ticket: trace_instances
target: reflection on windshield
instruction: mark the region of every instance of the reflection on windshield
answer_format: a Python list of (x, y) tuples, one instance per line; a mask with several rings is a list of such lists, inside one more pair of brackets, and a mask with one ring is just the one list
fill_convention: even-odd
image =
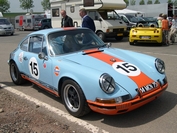
[(85, 50), (94, 48), (98, 48), (104, 45), (104, 42), (95, 34), (92, 31), (84, 29), (79, 30), (63, 31), (62, 31), (50, 34), (48, 37), (49, 44), (50, 46), (49, 50), (51, 55), (58, 55), (73, 52)]
[(0, 19), (0, 25), (7, 24), (5, 25), (9, 25), (10, 24), (8, 20), (6, 19)]
[(105, 11), (100, 10), (102, 11), (99, 11), (100, 16), (105, 20), (121, 20), (120, 16), (114, 11), (109, 11), (103, 10)]

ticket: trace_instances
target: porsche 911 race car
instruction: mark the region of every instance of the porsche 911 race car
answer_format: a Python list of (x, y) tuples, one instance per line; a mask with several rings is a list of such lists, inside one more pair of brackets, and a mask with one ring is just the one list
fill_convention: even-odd
[(161, 59), (147, 55), (131, 51), (111, 47), (110, 43), (106, 44), (93, 32), (89, 29), (85, 28), (57, 28), (55, 29), (49, 29), (33, 32), (28, 35), (22, 40), (14, 51), (10, 53), (10, 57), (8, 61), (12, 81), (17, 85), (21, 85), (27, 80), (33, 83), (58, 97), (62, 98), (63, 103), (70, 114), (76, 117), (80, 117), (90, 112), (91, 110), (100, 113), (110, 115), (122, 114), (135, 109), (154, 100), (162, 94), (168, 86), (167, 79), (165, 72), (165, 63)]
[(158, 27), (158, 23), (155, 21), (142, 21), (138, 22), (136, 26), (132, 28), (131, 29), (129, 35), (129, 44), (132, 45), (136, 44), (137, 43), (154, 43), (158, 44), (163, 45), (162, 33), (162, 29)]

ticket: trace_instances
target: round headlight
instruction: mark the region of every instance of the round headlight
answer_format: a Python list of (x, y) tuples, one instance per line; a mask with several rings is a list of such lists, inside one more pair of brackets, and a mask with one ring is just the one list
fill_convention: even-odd
[(100, 81), (100, 85), (103, 91), (109, 94), (114, 92), (115, 88), (115, 82), (113, 78), (109, 75), (108, 74), (105, 74), (101, 75), (100, 79), (99, 83)]
[(160, 59), (156, 59), (155, 61), (155, 65), (158, 72), (162, 74), (166, 73), (165, 72), (165, 65), (164, 61), (163, 61)]

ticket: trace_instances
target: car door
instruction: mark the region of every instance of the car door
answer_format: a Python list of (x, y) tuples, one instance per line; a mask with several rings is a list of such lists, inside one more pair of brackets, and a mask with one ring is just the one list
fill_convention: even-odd
[(40, 35), (35, 35), (37, 36), (32, 36), (29, 38), (29, 42), (28, 53), (27, 55), (26, 53), (24, 59), (26, 60), (25, 64), (25, 68), (28, 75), (31, 80), (36, 80), (34, 81), (38, 82), (43, 85), (48, 86), (53, 84), (52, 73), (52, 62), (50, 58), (44, 59), (40, 59), (38, 56), (39, 53), (41, 52), (45, 53), (46, 56), (48, 56), (46, 40), (44, 36)]

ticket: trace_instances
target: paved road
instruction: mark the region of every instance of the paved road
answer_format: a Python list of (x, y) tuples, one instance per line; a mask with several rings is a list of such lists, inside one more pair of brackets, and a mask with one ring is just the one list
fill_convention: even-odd
[[(92, 112), (86, 116), (81, 119), (88, 123), (89, 123), (102, 130), (98, 131), (99, 133), (103, 131), (103, 130), (112, 133), (159, 133), (176, 133), (177, 129), (177, 105), (176, 107), (177, 101), (177, 73), (176, 75), (177, 67), (177, 44), (171, 45), (167, 47), (166, 46), (142, 45), (130, 46), (128, 42), (128, 38), (125, 38), (122, 42), (117, 42), (114, 40), (107, 40), (112, 42), (112, 46), (144, 53), (158, 57), (164, 60), (166, 64), (166, 71), (168, 78), (169, 86), (165, 93), (161, 97), (154, 101), (138, 109), (126, 114), (113, 116), (108, 116)], [(17, 31), (14, 36), (0, 36), (0, 82), (24, 93), (50, 105), (53, 107), (58, 108), (65, 112), (67, 112), (61, 102), (61, 99), (57, 99), (36, 87), (29, 84), (22, 86), (15, 86), (12, 82), (9, 75), (9, 69), (7, 63), (9, 57), (9, 53), (17, 47), (18, 43), (26, 34), (31, 33), (28, 31)]]

